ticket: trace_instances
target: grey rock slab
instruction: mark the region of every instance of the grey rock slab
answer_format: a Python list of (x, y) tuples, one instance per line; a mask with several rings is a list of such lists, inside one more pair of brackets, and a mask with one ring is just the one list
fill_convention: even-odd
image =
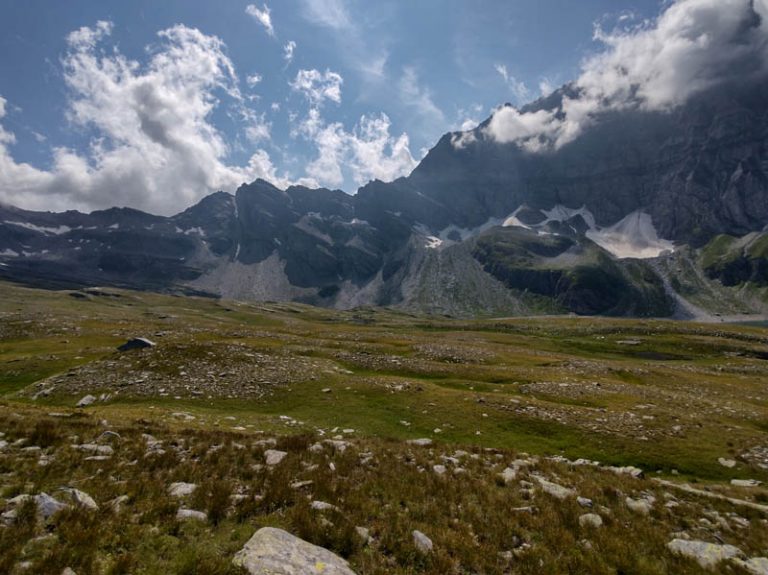
[(535, 478), (538, 482), (544, 492), (558, 499), (563, 500), (569, 497), (572, 497), (577, 495), (575, 491), (555, 483), (549, 481), (541, 477), (536, 476)]
[(697, 561), (701, 567), (709, 569), (715, 568), (720, 561), (728, 559), (737, 558), (743, 555), (740, 549), (731, 545), (727, 545), (716, 544), (695, 540), (674, 539), (667, 544), (668, 549), (674, 553), (688, 557)]
[(245, 568), (249, 575), (355, 575), (346, 561), (326, 549), (307, 542), (281, 529), (266, 527), (257, 531), (233, 559), (234, 564)]

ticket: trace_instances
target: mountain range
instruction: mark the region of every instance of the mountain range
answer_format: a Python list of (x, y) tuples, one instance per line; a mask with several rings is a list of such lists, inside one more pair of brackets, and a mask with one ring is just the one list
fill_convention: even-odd
[[(33, 212), (0, 204), (0, 278), (47, 287), (115, 286), (260, 301), (294, 301), (341, 309), (372, 305), (459, 316), (558, 313), (692, 318), (763, 313), (768, 307), (768, 150), (768, 80), (723, 84), (690, 98), (685, 104), (661, 112), (632, 107), (601, 113), (577, 139), (557, 148), (532, 151), (513, 142), (501, 143), (489, 135), (489, 119), (471, 131), (446, 133), (409, 176), (390, 182), (372, 181), (352, 196), (341, 191), (294, 186), (282, 191), (263, 179), (241, 186), (234, 195), (218, 191), (176, 216), (160, 217), (124, 207), (86, 213)], [(521, 109), (521, 113), (558, 109), (575, 88), (568, 85)]]

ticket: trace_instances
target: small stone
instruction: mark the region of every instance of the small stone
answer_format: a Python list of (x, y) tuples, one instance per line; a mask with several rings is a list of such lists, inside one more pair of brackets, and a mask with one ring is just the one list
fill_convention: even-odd
[(77, 489), (70, 489), (69, 492), (75, 504), (79, 506), (96, 512), (99, 508), (94, 499), (88, 494), (84, 492)]
[(76, 572), (72, 569), (70, 567), (66, 567), (61, 573), (61, 575), (76, 575)]
[(316, 500), (311, 502), (310, 507), (314, 510), (320, 511), (339, 510), (335, 505), (325, 502)]
[(416, 546), (417, 550), (424, 554), (428, 554), (432, 552), (433, 548), (433, 544), (432, 540), (419, 530), (414, 530), (412, 533), (414, 544)]
[(427, 438), (418, 438), (420, 439), (416, 439), (408, 440), (406, 443), (410, 445), (420, 446), (421, 447), (426, 447), (431, 446), (433, 442), (431, 439)]
[(734, 486), (739, 487), (750, 488), (759, 486), (762, 482), (752, 479), (743, 480), (741, 479), (732, 479), (730, 483)]
[(168, 489), (169, 495), (180, 498), (185, 497), (190, 495), (197, 489), (197, 485), (192, 483), (179, 482), (175, 482), (170, 485)]
[(356, 526), (355, 530), (358, 536), (360, 537), (364, 544), (368, 544), (371, 538), (369, 529), (361, 526)]
[(735, 467), (737, 462), (734, 460), (720, 457), (719, 459), (718, 457), (718, 463), (722, 466), (728, 468), (733, 468)]
[(499, 475), (505, 484), (509, 484), (515, 480), (517, 476), (517, 470), (512, 468), (508, 467), (502, 471)]
[(98, 438), (96, 442), (114, 441), (118, 441), (122, 438), (119, 434), (113, 431), (108, 430), (103, 432)]
[(593, 513), (588, 513), (580, 516), (579, 521), (580, 526), (585, 527), (599, 528), (603, 525), (603, 521), (600, 515)]
[(577, 503), (582, 507), (588, 508), (592, 508), (593, 506), (593, 502), (591, 499), (579, 496), (578, 498), (577, 496)]
[(140, 337), (129, 340), (117, 348), (119, 351), (124, 352), (136, 349), (141, 349), (152, 348), (156, 346), (155, 343), (145, 338)]
[(444, 465), (437, 464), (432, 466), (432, 468), (435, 473), (439, 475), (443, 475), (446, 473), (447, 469)]
[(177, 512), (176, 516), (177, 520), (192, 520), (207, 521), (208, 518), (206, 513), (200, 511), (189, 509), (184, 508), (180, 508)]
[(95, 396), (89, 394), (83, 397), (77, 402), (76, 407), (81, 408), (86, 407), (94, 403), (97, 399)]
[(89, 443), (90, 444), (73, 445), (71, 448), (86, 452), (97, 453), (95, 454), (101, 455), (110, 456), (114, 454), (114, 450), (111, 446), (107, 445), (100, 445)]
[(273, 466), (278, 464), (288, 455), (287, 452), (278, 450), (268, 449), (264, 453), (266, 464), (269, 466)]
[(37, 505), (38, 511), (44, 519), (47, 519), (56, 513), (69, 507), (69, 506), (57, 500), (44, 492), (41, 493), (34, 497)]
[(652, 504), (649, 500), (645, 499), (635, 499), (628, 497), (625, 499), (625, 503), (628, 508), (634, 512), (643, 515), (649, 515), (652, 509)]

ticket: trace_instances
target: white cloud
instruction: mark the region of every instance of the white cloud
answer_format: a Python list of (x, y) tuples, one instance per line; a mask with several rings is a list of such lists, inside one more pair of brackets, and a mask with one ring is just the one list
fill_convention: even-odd
[(241, 115), (245, 126), (244, 130), (247, 138), (252, 144), (257, 144), (264, 141), (269, 141), (271, 138), (271, 123), (267, 121), (264, 113), (258, 114), (244, 107), (241, 111)]
[(98, 42), (112, 33), (113, 26), (112, 22), (104, 21), (98, 21), (94, 28), (82, 27), (77, 30), (71, 32), (66, 39), (69, 46), (76, 49), (93, 49)]
[(430, 91), (420, 85), (418, 75), (416, 71), (413, 67), (405, 67), (399, 83), (399, 92), (403, 103), (412, 108), (419, 114), (426, 123), (435, 126), (445, 126), (445, 115), (434, 102)]
[(286, 65), (290, 64), (293, 60), (294, 56), (294, 52), (297, 45), (296, 42), (291, 40), (284, 45), (283, 49), (284, 55), (283, 55), (285, 62), (286, 60)]
[[(11, 144), (15, 143), (15, 134), (5, 131), (1, 124), (0, 126), (0, 145), (7, 144)], [(7, 100), (0, 96), (0, 121), (6, 116), (6, 110)]]
[(341, 86), (344, 80), (338, 73), (327, 70), (323, 73), (315, 69), (307, 70), (302, 69), (297, 74), (293, 82), (289, 83), (290, 87), (295, 91), (303, 93), (313, 107), (321, 105), (326, 100), (330, 100), (340, 104), (341, 101)]
[(341, 123), (337, 122), (326, 124), (318, 109), (313, 108), (296, 129), (295, 133), (304, 137), (313, 143), (317, 151), (317, 156), (307, 167), (307, 175), (318, 184), (333, 187), (341, 186), (345, 181), (346, 171), (357, 185), (362, 185), (373, 179), (390, 181), (410, 173), (417, 164), (410, 152), (408, 135), (404, 133), (397, 137), (390, 135), (391, 122), (386, 114), (367, 116), (363, 115), (351, 132), (347, 132)]
[(508, 72), (506, 65), (502, 64), (495, 64), (494, 68), (499, 75), (500, 75), (514, 97), (517, 103), (523, 103), (529, 98), (530, 92), (525, 83), (519, 80), (513, 75)]
[(271, 18), (271, 12), (268, 6), (264, 4), (262, 9), (259, 9), (255, 4), (251, 4), (246, 7), (246, 13), (255, 19), (260, 24), (261, 24), (269, 35), (274, 37), (275, 33)]
[(246, 81), (249, 87), (254, 87), (262, 81), (262, 76), (256, 73), (249, 75), (246, 77)]
[(555, 91), (556, 87), (554, 82), (548, 78), (544, 77), (539, 80), (539, 89), (541, 97), (547, 97)]
[(303, 0), (305, 18), (316, 24), (336, 30), (342, 30), (352, 28), (352, 20), (343, 0)]
[[(159, 32), (159, 44), (154, 46), (146, 66), (127, 59), (116, 49), (101, 49), (99, 42), (109, 34), (112, 24), (99, 24), (92, 30), (81, 29), (69, 36), (69, 50), (62, 60), (64, 79), (71, 95), (67, 115), (74, 127), (86, 129), (93, 134), (89, 148), (81, 154), (67, 148), (54, 148), (51, 170), (41, 170), (27, 164), (15, 162), (8, 148), (14, 136), (0, 127), (0, 200), (29, 209), (92, 209), (124, 204), (158, 213), (173, 213), (185, 208), (206, 194), (219, 189), (232, 191), (241, 183), (261, 176), (283, 185), (285, 180), (277, 176), (266, 152), (258, 151), (245, 166), (232, 166), (224, 162), (229, 150), (221, 134), (210, 122), (210, 116), (222, 98), (227, 98), (243, 113), (248, 113), (242, 102), (234, 67), (225, 53), (222, 40), (181, 25)], [(263, 137), (256, 128), (252, 135)]]
[(501, 142), (517, 142), (531, 150), (562, 146), (578, 137), (603, 111), (631, 108), (656, 111), (668, 110), (684, 102), (693, 95), (728, 80), (743, 81), (768, 70), (768, 1), (762, 0), (676, 0), (655, 20), (644, 22), (634, 28), (616, 29), (608, 33), (596, 26), (595, 38), (605, 45), (605, 51), (585, 60), (579, 77), (573, 86), (579, 96), (574, 98), (564, 97), (560, 111), (521, 114), (509, 108), (498, 109), (487, 129), (487, 134)]

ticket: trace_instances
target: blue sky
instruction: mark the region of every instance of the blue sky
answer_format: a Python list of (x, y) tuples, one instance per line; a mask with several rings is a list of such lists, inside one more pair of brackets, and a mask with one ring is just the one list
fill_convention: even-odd
[(0, 140), (6, 163), (0, 162), (0, 200), (36, 208), (90, 208), (124, 204), (162, 213), (174, 213), (218, 187), (232, 192), (240, 182), (261, 175), (283, 186), (296, 182), (342, 189), (350, 193), (374, 176), (385, 180), (406, 174), (442, 134), (486, 119), (503, 101), (521, 105), (580, 75), (585, 61), (606, 50), (606, 42), (594, 39), (595, 24), (607, 30), (640, 25), (657, 17), (670, 3), (653, 0), (429, 0), (418, 1), (294, 0), (276, 2), (107, 0), (57, 2), (1, 0), (0, 11)]

